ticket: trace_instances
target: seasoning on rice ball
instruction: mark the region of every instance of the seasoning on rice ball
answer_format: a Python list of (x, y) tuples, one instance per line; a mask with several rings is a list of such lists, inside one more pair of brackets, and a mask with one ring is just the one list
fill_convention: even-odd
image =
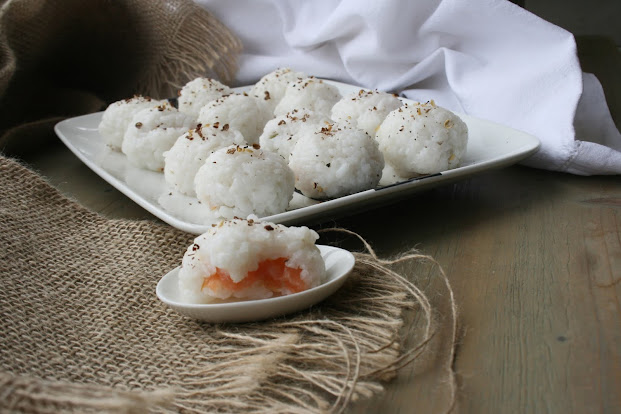
[(155, 171), (164, 171), (164, 152), (171, 148), (179, 136), (188, 131), (194, 124), (194, 120), (185, 114), (180, 112), (168, 102), (155, 107), (142, 110), (133, 117), (124, 137), (122, 151), (127, 157), (129, 162), (138, 167)]
[(341, 99), (340, 91), (334, 86), (327, 83), (320, 79), (311, 76), (303, 79), (298, 79), (288, 84), (285, 91), (285, 94), (274, 110), (274, 116), (283, 115), (296, 109), (306, 108), (306, 109), (329, 116), (332, 108), (335, 103)]
[(325, 277), (325, 264), (315, 243), (318, 237), (316, 232), (305, 227), (287, 227), (283, 225), (259, 221), (254, 217), (247, 220), (237, 219), (223, 221), (195, 239), (193, 244), (189, 246), (184, 256), (179, 274), (179, 290), (185, 301), (192, 303), (209, 303), (217, 300), (238, 299), (261, 299), (297, 293), (320, 285)]
[(334, 198), (374, 188), (380, 180), (384, 163), (383, 157), (375, 140), (363, 131), (345, 124), (334, 123), (325, 125), (318, 130), (309, 132), (305, 131), (299, 138), (289, 159), (289, 165), (295, 174), (295, 187), (306, 196), (317, 199)]
[(105, 144), (115, 151), (121, 151), (122, 144), (125, 133), (134, 115), (141, 110), (158, 106), (167, 102), (166, 100), (158, 100), (138, 95), (133, 97), (115, 102), (109, 105), (103, 113), (101, 122), (98, 127), (98, 130), (103, 139)]
[(318, 129), (318, 125), (324, 125), (331, 122), (330, 118), (324, 115), (315, 113), (304, 108), (299, 110), (295, 109), (291, 112), (277, 117), (267, 122), (261, 135), (259, 141), (262, 149), (278, 153), (288, 162), (290, 154), (298, 139), (302, 130), (312, 128), (314, 131)]
[(178, 107), (180, 111), (185, 113), (197, 120), (201, 108), (210, 102), (226, 95), (232, 94), (233, 90), (215, 79), (199, 77), (185, 84), (179, 92), (178, 103)]
[(164, 153), (165, 162), (164, 173), (165, 181), (179, 192), (191, 196), (195, 196), (194, 179), (199, 169), (206, 161), (209, 155), (218, 149), (232, 145), (245, 145), (246, 141), (239, 131), (231, 129), (228, 124), (214, 123), (216, 124), (198, 124), (195, 129), (190, 130), (178, 138), (170, 150)]
[(375, 137), (375, 133), (386, 116), (392, 111), (399, 108), (402, 104), (401, 100), (395, 95), (375, 90), (366, 91), (361, 89), (357, 92), (348, 95), (344, 97), (334, 105), (331, 111), (331, 118), (336, 121), (345, 122), (350, 122), (353, 126), (363, 130), (372, 137)]
[(249, 94), (252, 95), (265, 102), (271, 114), (273, 112), (276, 106), (284, 96), (287, 85), (291, 82), (307, 77), (307, 75), (301, 72), (297, 72), (289, 68), (280, 68), (262, 77), (251, 89)]
[(398, 175), (409, 178), (419, 175), (436, 173), (458, 167), (467, 149), (468, 131), (466, 124), (456, 115), (449, 110), (439, 107), (432, 101), (424, 103), (407, 104), (387, 115), (376, 134), (376, 138), (384, 155), (386, 162), (390, 164)]
[(254, 144), (259, 142), (259, 138), (267, 121), (271, 116), (266, 109), (255, 97), (244, 94), (231, 94), (210, 102), (201, 109), (198, 118), (198, 122), (202, 124), (229, 124), (231, 129), (235, 129), (240, 131), (248, 144)]
[(205, 163), (198, 171), (195, 178), (195, 188), (198, 199), (222, 218), (246, 217), (251, 214), (255, 214), (261, 217), (280, 213), (286, 210), (294, 192), (294, 175), (282, 157), (275, 153), (261, 150), (258, 145), (253, 146), (240, 146), (234, 145), (217, 150), (208, 157)]

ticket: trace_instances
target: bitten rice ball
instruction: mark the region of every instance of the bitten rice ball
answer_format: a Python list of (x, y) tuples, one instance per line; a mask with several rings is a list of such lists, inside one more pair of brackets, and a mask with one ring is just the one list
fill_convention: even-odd
[(296, 110), (268, 121), (259, 140), (262, 149), (275, 152), (282, 156), (285, 160), (289, 160), (290, 154), (298, 139), (302, 130), (311, 128), (313, 131), (319, 129), (318, 125), (324, 126), (332, 122), (329, 117), (304, 109)]
[(301, 72), (297, 72), (289, 68), (279, 68), (260, 79), (252, 88), (249, 93), (250, 94), (265, 102), (272, 114), (276, 106), (284, 96), (287, 85), (291, 82), (307, 77), (307, 75)]
[(164, 157), (163, 153), (171, 148), (179, 136), (188, 131), (194, 125), (194, 120), (168, 103), (152, 108), (144, 109), (137, 113), (132, 119), (124, 137), (122, 148), (130, 163), (138, 167), (155, 171), (164, 171)]
[(102, 115), (102, 119), (98, 127), (99, 132), (107, 145), (112, 149), (117, 151), (121, 151), (122, 144), (125, 133), (133, 116), (138, 112), (144, 109), (156, 107), (167, 102), (166, 100), (158, 100), (147, 97), (139, 96), (134, 97), (115, 102), (109, 105)]
[(333, 105), (341, 99), (340, 93), (336, 87), (327, 83), (320, 79), (311, 76), (303, 79), (299, 79), (288, 84), (285, 91), (285, 94), (274, 110), (274, 116), (283, 115), (296, 109), (306, 108), (306, 109), (329, 116)]
[(254, 97), (246, 94), (232, 94), (213, 101), (204, 106), (200, 111), (198, 118), (198, 122), (204, 125), (209, 124), (229, 124), (232, 129), (240, 130), (248, 144), (254, 144), (259, 142), (259, 138), (267, 121), (271, 118), (271, 114), (268, 113), (265, 106), (261, 105), (259, 101)]
[(375, 140), (363, 131), (345, 124), (333, 123), (320, 128), (314, 132), (304, 133), (299, 139), (293, 150), (289, 160), (289, 166), (295, 172), (295, 187), (308, 197), (317, 199), (334, 198), (374, 188), (380, 180), (384, 163), (383, 157)]
[(324, 261), (318, 248), (314, 243), (319, 238), (316, 232), (305, 227), (287, 227), (283, 225), (259, 221), (254, 216), (247, 220), (237, 219), (223, 221), (195, 239), (193, 244), (189, 246), (184, 256), (178, 277), (181, 296), (188, 303), (206, 303), (233, 298), (242, 299), (260, 299), (296, 293), (319, 285), (323, 282), (326, 272)]
[(226, 95), (234, 93), (232, 89), (218, 81), (214, 79), (198, 77), (187, 83), (179, 92), (178, 103), (178, 107), (180, 111), (185, 113), (197, 120), (201, 108), (210, 102)]
[(331, 112), (331, 116), (333, 120), (343, 122), (351, 122), (353, 126), (361, 129), (371, 136), (374, 137), (378, 128), (387, 115), (392, 111), (400, 107), (402, 103), (395, 95), (375, 90), (371, 91), (360, 90), (359, 92), (348, 95), (344, 97), (334, 105)]
[(198, 124), (195, 129), (190, 130), (178, 138), (170, 150), (164, 153), (165, 163), (164, 171), (165, 181), (171, 186), (180, 192), (190, 196), (195, 196), (194, 179), (199, 169), (205, 162), (209, 155), (215, 150), (232, 145), (245, 145), (246, 141), (240, 132), (229, 128), (229, 124), (219, 125), (204, 125)]
[(423, 174), (432, 174), (451, 169), (457, 167), (466, 151), (468, 139), (468, 130), (466, 124), (456, 115), (450, 111), (435, 105), (433, 101), (426, 103), (407, 104), (389, 114), (381, 125), (376, 135), (377, 140), (384, 155), (386, 162), (390, 164), (398, 175), (409, 178)]
[(255, 147), (247, 146), (231, 146), (219, 149), (209, 156), (205, 163), (199, 170), (195, 178), (195, 187), (198, 199), (204, 204), (224, 218), (245, 217), (251, 214), (255, 214), (259, 216), (267, 216), (285, 211), (293, 195), (294, 189), (294, 175), (282, 157), (275, 153), (260, 150), (256, 144)]

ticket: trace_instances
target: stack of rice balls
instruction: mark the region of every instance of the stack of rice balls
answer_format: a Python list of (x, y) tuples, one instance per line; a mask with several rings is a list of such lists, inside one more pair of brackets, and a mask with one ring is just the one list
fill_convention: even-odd
[(336, 198), (422, 175), (432, 174), (457, 167), (466, 151), (468, 132), (465, 123), (456, 115), (431, 101), (424, 103), (404, 103), (395, 95), (375, 90), (360, 90), (343, 97), (337, 87), (321, 79), (285, 68), (267, 74), (247, 92), (238, 93), (214, 79), (198, 78), (190, 81), (179, 91), (178, 108), (165, 101), (138, 96), (113, 103), (104, 112), (99, 128), (100, 135), (112, 150), (122, 151), (133, 166), (163, 173), (166, 182), (172, 191), (196, 198), (219, 218), (230, 219), (255, 214), (262, 217), (280, 213), (286, 210), (295, 190), (316, 200)]

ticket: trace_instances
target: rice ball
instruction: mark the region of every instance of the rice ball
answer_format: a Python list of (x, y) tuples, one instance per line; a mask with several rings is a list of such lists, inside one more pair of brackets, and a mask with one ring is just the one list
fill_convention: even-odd
[(204, 106), (200, 111), (198, 118), (198, 122), (204, 125), (211, 124), (229, 124), (232, 129), (240, 130), (247, 143), (254, 144), (259, 142), (259, 138), (267, 121), (271, 116), (266, 109), (255, 97), (245, 94), (232, 94), (213, 101)]
[(361, 89), (357, 92), (344, 97), (334, 105), (331, 111), (331, 118), (336, 121), (345, 122), (351, 122), (353, 126), (361, 129), (371, 136), (374, 137), (377, 130), (384, 119), (390, 112), (400, 107), (403, 103), (395, 95), (375, 90), (367, 91)]
[(184, 300), (190, 303), (206, 303), (233, 298), (242, 299), (260, 299), (296, 293), (319, 285), (323, 282), (326, 273), (325, 264), (320, 252), (314, 242), (319, 238), (316, 232), (306, 227), (289, 227), (268, 222), (262, 222), (254, 217), (247, 219), (236, 219), (223, 221), (195, 239), (185, 252), (178, 276), (179, 290)]
[(164, 153), (165, 164), (164, 171), (165, 181), (179, 192), (191, 196), (195, 196), (194, 181), (196, 174), (211, 153), (218, 149), (232, 145), (245, 145), (246, 141), (239, 131), (231, 129), (228, 124), (220, 125), (204, 125), (198, 124), (195, 129), (190, 130), (178, 138), (170, 150)]
[(192, 127), (194, 120), (185, 114), (180, 112), (168, 102), (153, 108), (143, 109), (134, 115), (125, 134), (122, 145), (122, 150), (126, 155), (129, 162), (137, 167), (157, 171), (164, 171), (164, 152), (170, 149), (178, 138)]
[(419, 103), (407, 104), (389, 114), (383, 122), (375, 135), (387, 163), (391, 165), (399, 176), (410, 178), (419, 175), (436, 173), (454, 168), (458, 166), (467, 149), (468, 135), (468, 129), (466, 125), (457, 115), (446, 109), (437, 106), (434, 101)]
[(252, 95), (265, 102), (272, 114), (276, 106), (284, 96), (287, 85), (291, 82), (307, 77), (307, 75), (301, 72), (297, 72), (289, 68), (280, 68), (261, 78), (251, 89), (249, 93)]
[(284, 159), (277, 154), (259, 149), (259, 145), (251, 146), (239, 146), (233, 145), (213, 152), (196, 174), (195, 183), (197, 198), (204, 204), (224, 218), (245, 217), (251, 214), (255, 214), (259, 216), (267, 216), (285, 211), (293, 195), (294, 189), (294, 176)]
[(197, 120), (201, 108), (210, 102), (226, 95), (234, 93), (232, 89), (218, 81), (214, 79), (199, 77), (185, 84), (179, 92), (178, 103), (178, 107), (180, 111), (185, 113)]
[(277, 117), (267, 122), (259, 140), (262, 149), (278, 153), (288, 162), (290, 154), (300, 135), (300, 131), (310, 128), (314, 130), (319, 129), (317, 125), (326, 125), (332, 122), (326, 115), (317, 114), (304, 108), (299, 110), (295, 109), (291, 112)]
[(123, 138), (133, 116), (141, 110), (158, 106), (167, 102), (166, 100), (158, 100), (138, 95), (131, 98), (118, 101), (111, 104), (107, 107), (102, 116), (102, 120), (98, 126), (98, 130), (104, 141), (110, 148), (116, 151), (121, 151)]
[(380, 180), (384, 164), (384, 160), (376, 141), (363, 131), (344, 124), (332, 123), (310, 133), (306, 132), (299, 137), (289, 159), (289, 166), (295, 172), (295, 187), (306, 196), (317, 199), (334, 198), (374, 188)]
[(296, 80), (288, 84), (283, 97), (276, 107), (274, 111), (275, 116), (283, 115), (296, 109), (306, 108), (306, 109), (329, 116), (332, 108), (335, 103), (341, 99), (340, 91), (334, 86), (327, 83), (320, 79), (311, 76), (306, 78)]

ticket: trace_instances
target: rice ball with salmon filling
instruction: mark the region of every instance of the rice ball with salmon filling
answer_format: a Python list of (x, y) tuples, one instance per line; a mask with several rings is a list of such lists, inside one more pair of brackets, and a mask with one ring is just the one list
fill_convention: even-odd
[(122, 144), (125, 133), (134, 115), (144, 109), (156, 107), (167, 102), (166, 100), (158, 100), (142, 96), (134, 96), (134, 97), (118, 101), (111, 104), (107, 107), (102, 116), (102, 120), (98, 126), (98, 130), (104, 141), (107, 146), (116, 151), (121, 151)]
[(258, 221), (254, 218), (223, 221), (195, 239), (184, 255), (178, 277), (179, 290), (186, 303), (207, 303), (219, 300), (236, 299), (262, 299), (296, 293), (321, 285), (326, 275), (325, 264), (318, 248), (314, 243), (319, 238), (316, 232), (305, 227), (287, 227), (282, 225)]
[(271, 118), (271, 114), (267, 110), (255, 97), (245, 94), (232, 94), (213, 101), (204, 106), (200, 111), (198, 118), (198, 122), (202, 124), (220, 125), (229, 124), (232, 129), (240, 130), (248, 144), (254, 144), (259, 142), (259, 138), (267, 121)]
[(232, 145), (243, 145), (247, 144), (243, 136), (239, 131), (231, 129), (228, 124), (220, 125), (198, 124), (195, 129), (190, 130), (178, 138), (170, 150), (164, 153), (165, 164), (164, 173), (165, 181), (179, 192), (191, 196), (195, 196), (194, 179), (199, 169), (205, 162), (209, 155), (218, 149)]
[(185, 113), (197, 120), (201, 108), (210, 102), (226, 95), (234, 93), (232, 89), (218, 81), (214, 79), (199, 77), (185, 84), (179, 92), (178, 101), (178, 107), (180, 111)]
[(195, 188), (198, 199), (222, 218), (246, 217), (253, 213), (261, 217), (280, 213), (286, 210), (293, 196), (294, 188), (294, 175), (282, 157), (275, 153), (260, 150), (258, 145), (253, 146), (240, 146), (234, 145), (217, 150), (208, 157), (205, 163), (198, 171), (195, 178)]
[(284, 96), (287, 85), (291, 82), (308, 77), (307, 75), (301, 72), (297, 72), (289, 68), (280, 68), (261, 78), (251, 89), (249, 94), (252, 95), (265, 102), (272, 114), (276, 106)]
[(333, 105), (341, 99), (340, 91), (334, 86), (327, 83), (320, 79), (311, 76), (306, 78), (296, 80), (288, 84), (285, 91), (285, 94), (274, 110), (274, 116), (283, 115), (296, 109), (306, 108), (306, 109), (329, 116)]
[(125, 134), (122, 146), (122, 152), (126, 155), (129, 162), (137, 167), (160, 172), (165, 168), (164, 152), (170, 149), (178, 138), (195, 125), (193, 119), (175, 108), (167, 102), (156, 107), (142, 110), (133, 117)]
[(345, 122), (351, 122), (353, 126), (363, 130), (373, 138), (380, 125), (388, 114), (392, 111), (399, 108), (402, 104), (401, 100), (395, 95), (375, 90), (366, 91), (361, 89), (357, 92), (344, 97), (334, 105), (331, 111), (331, 118), (336, 121)]
[(420, 175), (433, 174), (455, 168), (459, 165), (466, 152), (468, 139), (468, 127), (457, 115), (446, 109), (439, 107), (432, 101), (425, 103), (419, 103), (407, 104), (389, 114), (383, 122), (376, 134), (376, 138), (384, 155), (386, 162), (392, 166), (397, 174), (403, 177), (411, 178)]
[(318, 129), (318, 125), (324, 126), (332, 122), (327, 116), (310, 111), (303, 108), (299, 110), (295, 109), (291, 112), (277, 117), (267, 122), (261, 135), (259, 141), (262, 149), (278, 153), (288, 162), (290, 154), (298, 139), (302, 130), (311, 128), (313, 131)]
[(384, 165), (384, 159), (375, 140), (363, 131), (345, 124), (333, 123), (324, 126), (317, 130), (305, 133), (300, 136), (289, 159), (289, 165), (295, 174), (295, 185), (298, 190), (308, 197), (319, 199), (334, 198), (374, 188), (379, 183)]

